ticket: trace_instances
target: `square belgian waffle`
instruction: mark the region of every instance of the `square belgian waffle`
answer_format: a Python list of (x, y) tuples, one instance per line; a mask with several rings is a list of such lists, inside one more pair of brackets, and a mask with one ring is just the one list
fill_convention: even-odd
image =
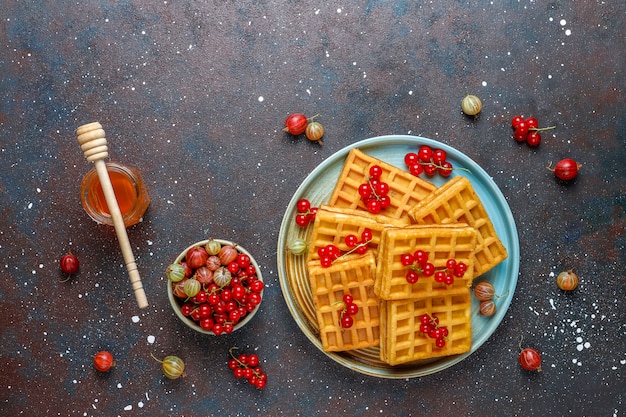
[[(465, 224), (450, 224), (446, 225), (419, 225), (400, 227), (390, 227), (383, 229), (378, 251), (375, 292), (381, 299), (390, 300), (422, 298), (439, 295), (454, 289), (468, 289), (471, 285), (473, 276), (474, 260), (474, 253), (476, 245), (476, 230)], [(435, 281), (434, 276), (427, 277), (420, 274), (417, 283), (408, 283), (405, 276), (411, 267), (402, 265), (401, 258), (402, 254), (413, 254), (420, 249), (428, 253), (428, 262), (432, 263), (436, 269), (445, 269), (446, 263), (449, 258), (467, 264), (467, 269), (463, 277), (455, 277), (453, 284), (449, 285)]]
[(329, 206), (362, 210), (367, 212), (367, 208), (361, 199), (358, 190), (360, 185), (367, 182), (370, 166), (379, 165), (382, 169), (381, 181), (389, 184), (389, 195), (391, 202), (390, 206), (380, 211), (382, 215), (402, 220), (407, 224), (411, 223), (408, 214), (408, 210), (436, 189), (435, 185), (396, 167), (366, 154), (355, 147), (349, 153), (345, 161), (344, 166), (328, 203)]
[(384, 227), (394, 226), (400, 226), (404, 222), (394, 219), (373, 215), (363, 211), (354, 209), (344, 209), (331, 207), (323, 205), (318, 208), (316, 215), (311, 237), (309, 242), (308, 261), (312, 260), (319, 259), (318, 248), (333, 244), (344, 252), (350, 249), (345, 244), (345, 237), (350, 234), (355, 235), (360, 241), (363, 231), (367, 228), (372, 231), (372, 239), (368, 246), (368, 251), (372, 250), (375, 254), (380, 240), (380, 234)]
[[(324, 351), (341, 351), (359, 349), (378, 345), (380, 340), (379, 326), (380, 322), (379, 303), (373, 291), (375, 268), (375, 259), (372, 253), (361, 255), (352, 254), (334, 262), (331, 266), (326, 268), (321, 266), (319, 261), (308, 261), (308, 273), (316, 314), (320, 337)], [(343, 328), (340, 323), (341, 313), (344, 307), (342, 299), (345, 294), (351, 294), (358, 309), (357, 315), (353, 316), (354, 322), (353, 326), (349, 328)]]
[[(380, 359), (391, 365), (395, 365), (420, 360), (463, 353), (471, 350), (472, 340), (470, 304), (471, 306), (470, 290), (466, 288), (459, 288), (437, 296), (408, 300), (382, 300), (380, 307), (381, 320), (380, 327)], [(444, 347), (440, 348), (436, 346), (434, 339), (425, 334), (420, 332), (420, 317), (424, 314), (435, 315), (439, 320), (439, 326), (446, 326), (449, 333)]]
[(474, 278), (486, 272), (507, 258), (507, 251), (497, 235), (494, 227), (486, 212), (484, 207), (475, 192), (469, 180), (461, 176), (455, 176), (409, 210), (409, 214), (413, 222), (417, 224), (434, 224), (465, 223), (477, 229), (477, 240), (475, 256)]

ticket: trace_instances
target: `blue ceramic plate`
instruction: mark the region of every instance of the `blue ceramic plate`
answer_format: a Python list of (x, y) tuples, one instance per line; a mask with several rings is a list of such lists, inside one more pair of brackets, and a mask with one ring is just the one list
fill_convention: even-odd
[[(323, 351), (320, 339), (311, 292), (306, 270), (306, 256), (295, 256), (287, 252), (287, 243), (298, 237), (308, 241), (312, 227), (300, 228), (295, 224), (296, 204), (299, 199), (307, 198), (314, 207), (324, 204), (328, 201), (343, 167), (344, 161), (351, 148), (355, 148), (402, 169), (406, 169), (403, 157), (410, 152), (415, 152), (422, 144), (445, 150), (451, 163), (456, 168), (462, 167), (468, 170), (454, 170), (452, 175), (462, 175), (468, 178), (484, 206), (499, 237), (508, 251), (507, 259), (476, 280), (491, 282), (502, 297), (497, 299), (497, 311), (493, 317), (480, 316), (478, 301), (472, 297), (472, 331), (473, 341), (471, 351), (464, 354), (391, 366), (379, 360), (379, 347), (342, 352), (323, 352), (329, 357), (342, 365), (361, 373), (382, 378), (408, 378), (422, 376), (443, 370), (463, 360), (476, 350), (490, 337), (502, 320), (514, 295), (519, 269), (519, 243), (516, 227), (509, 207), (502, 193), (489, 175), (466, 155), (447, 145), (425, 138), (402, 135), (391, 135), (367, 139), (351, 145), (335, 153), (310, 173), (297, 190), (286, 210), (280, 230), (278, 244), (278, 269), (281, 288), (290, 312), (303, 332), (317, 348)], [(437, 175), (429, 180), (438, 186), (447, 180)]]

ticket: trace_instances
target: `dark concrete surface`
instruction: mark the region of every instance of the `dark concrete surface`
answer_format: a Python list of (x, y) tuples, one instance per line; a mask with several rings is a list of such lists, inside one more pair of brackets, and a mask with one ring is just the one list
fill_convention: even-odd
[[(626, 412), (625, 230), (626, 218), (625, 5), (623, 1), (341, 1), (72, 1), (7, 0), (0, 9), (0, 345), (0, 416), (204, 416), (208, 415), (329, 416), (623, 416)], [(467, 154), (491, 174), (508, 201), (519, 230), (521, 257), (518, 285), (507, 315), (491, 338), (469, 358), (443, 372), (406, 380), (377, 379), (346, 369), (326, 357), (307, 340), (288, 311), (279, 284), (276, 261), (277, 238), (286, 205), (306, 175), (333, 153), (358, 140), (386, 134), (414, 134), (444, 142)], [(185, 246), (211, 236), (238, 241), (255, 254), (268, 285), (260, 312), (243, 332), (217, 338), (194, 334), (177, 321), (167, 301), (163, 270)], [(90, 168), (76, 141), (75, 128), (90, 121), (102, 122), (109, 140), (111, 159), (140, 169), (153, 200), (143, 222), (127, 230), (151, 306), (143, 311), (136, 307), (113, 229), (94, 223), (81, 208), (78, 191), (82, 177)], [(261, 392), (233, 378), (225, 364), (230, 346), (259, 353), (270, 381)], [(323, 146), (280, 132), (286, 115), (296, 111), (318, 116), (326, 129)], [(541, 126), (556, 125), (536, 150), (513, 141), (509, 121), (516, 114), (538, 117)], [(558, 181), (546, 169), (548, 163), (570, 156), (584, 164), (579, 177), (568, 185)], [(187, 362), (187, 377), (173, 382), (164, 378), (152, 356), (179, 355)], [(527, 373), (517, 363), (519, 339), (543, 353), (543, 373)], [(57, 260), (70, 249), (81, 259), (80, 273), (63, 283)], [(580, 288), (567, 295), (555, 286), (555, 274), (571, 267), (581, 276)], [(477, 121), (460, 114), (460, 101), (468, 91), (481, 97), (485, 108)], [(109, 374), (98, 374), (92, 367), (92, 354), (105, 348), (113, 353), (118, 364)]]

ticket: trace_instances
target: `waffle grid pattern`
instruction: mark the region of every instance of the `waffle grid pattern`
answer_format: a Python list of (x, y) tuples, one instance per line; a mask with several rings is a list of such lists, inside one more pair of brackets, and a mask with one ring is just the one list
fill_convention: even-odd
[[(375, 268), (376, 268), (375, 257), (371, 252), (361, 256), (352, 254), (341, 260), (336, 261), (328, 268), (322, 267), (318, 261), (309, 261), (308, 266), (312, 294), (316, 310), (316, 316), (323, 348), (327, 352), (359, 349), (378, 345), (380, 341), (380, 318), (379, 303), (373, 291)], [(342, 297), (348, 293), (353, 296), (355, 304), (359, 307), (359, 311), (354, 317), (354, 323), (352, 327), (345, 329), (340, 326), (340, 316), (343, 306)]]
[[(470, 311), (470, 294), (468, 289), (460, 289), (444, 295), (412, 300), (381, 301), (381, 346), (380, 350), (381, 360), (391, 365), (412, 362), (418, 360), (464, 353), (470, 350), (472, 343), (472, 337)], [(441, 348), (436, 347), (435, 340), (420, 332), (420, 317), (424, 314), (436, 315), (440, 319), (439, 326), (447, 326), (449, 333), (445, 346)]]
[[(318, 249), (329, 244), (333, 244), (343, 251), (350, 249), (345, 245), (345, 237), (352, 233), (360, 239), (364, 229), (369, 228), (372, 232), (372, 239), (368, 246), (368, 250), (372, 250), (375, 254), (380, 241), (380, 235), (384, 227), (403, 224), (400, 221), (389, 218), (377, 218), (358, 210), (350, 209), (340, 209), (322, 205), (318, 209), (313, 227), (313, 231), (310, 241), (308, 253), (308, 260), (314, 260), (319, 259)], [(382, 223), (385, 220), (389, 222)]]
[[(401, 228), (387, 228), (383, 230), (378, 254), (375, 292), (381, 299), (390, 300), (423, 298), (446, 293), (451, 290), (469, 288), (472, 282), (474, 261), (474, 252), (476, 245), (476, 230), (464, 224), (457, 225), (413, 226)], [(429, 261), (437, 268), (445, 268), (447, 260), (453, 258), (458, 262), (464, 262), (468, 268), (463, 278), (455, 278), (453, 285), (435, 282), (434, 277), (427, 277), (421, 276), (416, 283), (411, 284), (406, 281), (406, 274), (410, 268), (401, 264), (401, 255), (407, 253), (413, 254), (418, 249), (426, 251), (429, 255)]]
[(347, 157), (342, 171), (328, 203), (329, 206), (363, 210), (367, 210), (358, 193), (359, 186), (367, 181), (369, 174), (369, 168), (373, 165), (379, 165), (382, 169), (381, 181), (386, 182), (390, 187), (389, 195), (391, 202), (390, 206), (384, 209), (384, 215), (397, 219), (402, 219), (407, 225), (411, 222), (407, 211), (437, 188), (433, 184), (396, 167), (366, 154), (356, 148), (351, 150)]
[(457, 175), (451, 179), (434, 192), (411, 209), (409, 213), (414, 222), (418, 224), (435, 224), (466, 223), (477, 230), (477, 242), (475, 255), (474, 278), (485, 273), (503, 260), (507, 258), (507, 253), (506, 249), (496, 234), (495, 229), (468, 179)]

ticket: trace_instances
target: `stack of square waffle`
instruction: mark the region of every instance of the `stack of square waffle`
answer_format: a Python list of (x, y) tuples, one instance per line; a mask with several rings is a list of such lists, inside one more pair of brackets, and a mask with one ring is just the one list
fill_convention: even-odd
[[(309, 247), (307, 268), (323, 349), (327, 352), (379, 347), (381, 361), (394, 365), (436, 357), (463, 353), (470, 350), (472, 343), (470, 308), (470, 289), (473, 279), (489, 270), (506, 258), (507, 254), (483, 206), (467, 178), (455, 175), (440, 187), (368, 155), (357, 149), (352, 149), (347, 157), (342, 171), (328, 203), (319, 207), (314, 224)], [(428, 261), (438, 268), (445, 267), (446, 261), (452, 258), (467, 265), (467, 271), (451, 285), (435, 282), (433, 277), (420, 276), (418, 283), (410, 284), (405, 278), (408, 268), (401, 263), (401, 255), (414, 252), (419, 249), (429, 253)], [(389, 184), (391, 205), (378, 214), (369, 214), (360, 198), (357, 188), (366, 181), (369, 168), (374, 165), (381, 166), (383, 173), (380, 180)], [(350, 234), (358, 236), (367, 228), (373, 233), (365, 255), (353, 253), (341, 257), (326, 268), (321, 265), (317, 250), (332, 243), (344, 252), (348, 251), (343, 239)], [(449, 331), (444, 348), (436, 347), (435, 340), (420, 332), (420, 315), (435, 315)], [(347, 329), (341, 327), (342, 296), (347, 293), (351, 294), (359, 309), (354, 318), (354, 325)]]

